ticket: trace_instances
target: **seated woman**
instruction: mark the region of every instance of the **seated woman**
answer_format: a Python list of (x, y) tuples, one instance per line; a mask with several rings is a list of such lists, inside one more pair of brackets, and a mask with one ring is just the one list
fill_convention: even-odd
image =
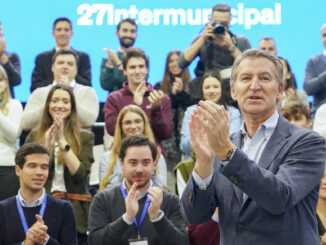
[(295, 77), (291, 70), (291, 68), (287, 60), (281, 57), (279, 57), (283, 65), (283, 79), (284, 91), (282, 100), (281, 107), (285, 106), (288, 102), (294, 101), (298, 101), (309, 107), (308, 98), (306, 93), (302, 90), (297, 90), (297, 86)]
[(188, 68), (182, 69), (178, 66), (178, 59), (181, 53), (182, 52), (178, 50), (174, 50), (169, 52), (167, 56), (164, 73), (163, 80), (155, 85), (155, 88), (161, 90), (165, 93), (168, 94), (171, 100), (172, 111), (174, 130), (173, 134), (170, 139), (164, 141), (163, 146), (165, 150), (165, 154), (168, 164), (168, 166), (172, 167), (181, 160), (182, 151), (179, 150), (181, 125), (185, 110), (189, 106), (195, 103), (188, 92), (188, 83), (191, 79)]
[[(208, 100), (213, 102), (224, 106), (229, 114), (231, 118), (229, 133), (229, 135), (239, 130), (242, 121), (242, 117), (240, 111), (234, 107), (226, 105), (226, 93), (220, 78), (218, 74), (212, 73), (208, 73), (203, 76), (201, 86), (202, 100)], [(189, 122), (192, 114), (193, 110), (199, 106), (196, 104), (187, 108), (183, 119), (181, 131), (181, 138), (180, 147), (181, 151), (185, 154), (184, 159), (190, 159), (190, 154), (192, 150), (190, 144)]]
[(88, 213), (90, 205), (91, 197), (86, 187), (86, 180), (89, 174), (91, 166), (93, 162), (93, 148), (94, 136), (92, 132), (80, 128), (77, 115), (76, 104), (74, 95), (71, 89), (67, 86), (63, 84), (57, 84), (49, 92), (38, 129), (30, 132), (25, 141), (30, 142), (36, 141), (45, 145), (51, 151), (51, 159), (48, 179), (45, 188), (47, 193), (52, 193), (53, 196), (70, 200), (74, 208), (76, 214), (78, 235), (79, 244), (86, 244), (87, 238)]
[[(119, 162), (118, 154), (121, 144), (123, 138), (129, 135), (139, 134), (143, 134), (149, 138), (153, 142), (155, 142), (154, 136), (152, 131), (150, 125), (149, 121), (144, 111), (139, 107), (135, 105), (128, 105), (123, 108), (120, 112), (117, 119), (114, 136), (113, 146), (111, 151), (104, 153), (104, 154), (100, 161), (99, 174), (101, 183), (100, 184), (100, 190), (104, 189), (108, 186), (116, 183), (120, 184), (123, 178), (122, 176), (122, 169)], [(156, 170), (152, 178), (154, 185), (158, 186), (162, 188), (166, 188), (167, 178), (167, 173), (166, 164), (163, 156), (159, 153), (159, 158), (157, 163)]]
[(15, 158), (17, 147), (17, 140), (19, 137), (21, 132), (20, 127), (21, 120), (23, 112), (23, 108), (20, 102), (16, 100), (11, 98), (7, 74), (3, 67), (0, 64), (0, 133), (0, 184), (1, 188), (0, 193), (0, 200), (3, 200), (9, 197), (17, 194), (19, 187), (19, 181), (15, 173)]

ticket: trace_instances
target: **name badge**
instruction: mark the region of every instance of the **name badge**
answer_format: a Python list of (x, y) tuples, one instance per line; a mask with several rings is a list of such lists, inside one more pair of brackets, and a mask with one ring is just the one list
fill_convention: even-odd
[(146, 237), (145, 238), (131, 239), (128, 240), (129, 244), (130, 245), (148, 245), (148, 241)]

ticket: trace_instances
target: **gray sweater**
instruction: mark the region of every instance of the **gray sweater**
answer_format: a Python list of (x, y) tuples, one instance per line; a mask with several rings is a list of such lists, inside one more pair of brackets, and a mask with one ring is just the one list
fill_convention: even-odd
[[(115, 185), (98, 193), (97, 193), (93, 200), (89, 215), (89, 244), (92, 245), (112, 244), (117, 245), (128, 245), (128, 239), (132, 239), (137, 238), (137, 228), (135, 224), (128, 225), (122, 218), (122, 216), (125, 212), (125, 202), (120, 190), (120, 185)], [(181, 215), (179, 200), (177, 196), (164, 191), (163, 192), (163, 201), (161, 205), (161, 210), (165, 213), (162, 219), (156, 222), (151, 222), (147, 213), (140, 229), (140, 237), (142, 238), (147, 237), (149, 245), (163, 245), (167, 244), (172, 245), (179, 245), (188, 244), (188, 236), (186, 230), (186, 225), (184, 220)], [(146, 195), (139, 200), (139, 211), (136, 217), (137, 221), (139, 221), (144, 205), (146, 199)]]

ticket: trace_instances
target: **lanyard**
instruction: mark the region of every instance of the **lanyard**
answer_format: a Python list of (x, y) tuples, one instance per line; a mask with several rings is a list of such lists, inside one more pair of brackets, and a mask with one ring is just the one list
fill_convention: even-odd
[[(27, 234), (28, 228), (27, 222), (21, 205), (18, 195), (16, 197), (16, 202), (18, 210), (20, 217), (25, 233), (26, 234)], [(42, 205), (40, 209), (39, 216), (43, 218), (43, 217), (47, 202), (47, 196), (45, 193), (44, 199), (42, 203)]]
[(326, 64), (326, 56), (324, 54), (323, 59), (324, 57), (324, 61)]
[[(142, 224), (146, 215), (150, 202), (150, 200), (147, 196), (145, 203), (141, 216), (139, 221), (139, 225), (137, 222), (136, 216), (135, 218), (134, 216), (134, 220), (133, 220), (137, 228), (138, 232), (138, 238), (140, 238), (139, 231)], [(123, 188), (123, 184), (122, 182), (120, 188), (124, 199), (126, 199), (127, 195), (125, 189)]]

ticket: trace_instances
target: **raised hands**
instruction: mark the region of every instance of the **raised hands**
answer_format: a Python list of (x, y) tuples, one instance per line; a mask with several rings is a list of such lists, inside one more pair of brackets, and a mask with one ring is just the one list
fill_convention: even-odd
[(183, 90), (183, 83), (181, 78), (179, 77), (175, 77), (172, 87), (172, 94), (175, 95), (179, 93)]
[(189, 124), (192, 148), (196, 155), (197, 160), (195, 168), (197, 173), (203, 178), (207, 177), (211, 172), (213, 168), (213, 163), (214, 155), (217, 155), (221, 160), (225, 159), (230, 148), (235, 148), (229, 138), (229, 134), (230, 118), (224, 107), (209, 101), (200, 101), (199, 106), (193, 113)]
[(109, 48), (110, 47), (102, 49), (108, 53), (108, 60), (107, 65), (111, 66), (116, 65), (118, 66), (121, 65), (121, 62), (116, 52)]
[(148, 195), (147, 195), (151, 201), (151, 202), (148, 209), (148, 213), (150, 218), (153, 219), (157, 218), (157, 214), (160, 209), (163, 199), (163, 193), (161, 189), (157, 187), (153, 187), (148, 190)]
[(133, 183), (133, 184), (131, 187), (125, 200), (126, 212), (126, 218), (131, 222), (137, 214), (139, 209), (138, 199), (140, 194), (138, 190), (137, 189), (137, 183)]
[(39, 215), (35, 215), (35, 216), (37, 220), (28, 230), (24, 243), (25, 245), (44, 244), (45, 240), (47, 236), (47, 232), (48, 228), (44, 223), (43, 219)]
[(57, 143), (58, 142), (64, 138), (63, 132), (64, 130), (64, 125), (63, 118), (61, 114), (57, 114), (53, 119), (53, 123), (50, 128), (46, 131), (45, 136), (45, 146), (50, 150), (56, 140)]
[(151, 92), (150, 93), (148, 98), (150, 103), (150, 107), (151, 109), (155, 109), (159, 106), (161, 102), (164, 97), (164, 92), (160, 90), (155, 90)]
[(133, 95), (134, 103), (139, 106), (142, 105), (143, 101), (143, 98), (146, 91), (146, 84), (147, 83), (143, 82), (139, 84), (136, 89), (133, 93)]

